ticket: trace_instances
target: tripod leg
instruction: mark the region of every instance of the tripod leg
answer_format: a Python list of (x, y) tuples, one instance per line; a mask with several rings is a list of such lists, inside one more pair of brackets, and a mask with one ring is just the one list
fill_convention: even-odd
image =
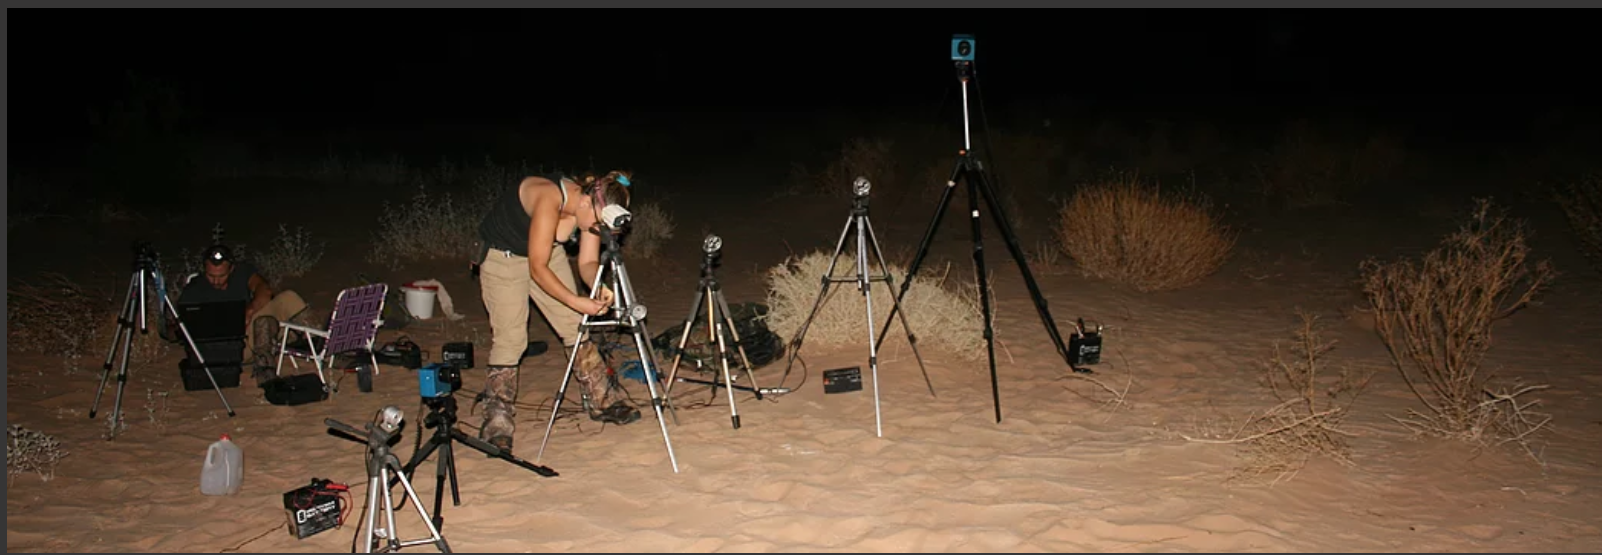
[(145, 321), (145, 314), (146, 309), (143, 283), (146, 273), (142, 270), (137, 273), (136, 282), (138, 286), (135, 298), (131, 299), (133, 307), (121, 345), (121, 359), (117, 375), (117, 388), (114, 398), (114, 405), (108, 439), (115, 437), (119, 432), (123, 418), (123, 413), (121, 409), (128, 379), (128, 367), (131, 356), (131, 345), (134, 337), (133, 318), (137, 317), (142, 326)]
[(552, 431), (559, 409), (563, 402), (573, 375), (579, 349), (588, 338), (588, 329), (589, 315), (585, 315), (581, 320), (579, 334), (577, 340), (571, 349), (568, 362), (555, 398), (542, 442), (536, 457), (536, 462), (541, 461)]
[[(591, 319), (591, 315), (586, 314), (581, 317), (578, 336), (569, 355), (569, 360), (556, 396), (553, 402), (552, 410), (547, 422), (547, 427), (535, 461), (540, 461), (547, 446), (560, 407), (565, 397), (568, 386), (571, 382), (579, 350), (588, 338), (589, 323)], [(596, 275), (592, 283), (600, 284), (600, 280), (606, 269), (606, 264), (600, 264), (596, 271)], [(590, 292), (590, 298), (594, 299), (601, 288), (597, 287)]]
[[(401, 484), (408, 499), (429, 531), (429, 536), (441, 552), (449, 553), (450, 549), (441, 533), (423, 507), (416, 492), (409, 481), (405, 479), (404, 474), (397, 474), (401, 479)], [(395, 528), (393, 510), (389, 498), (388, 489), (384, 491), (391, 538), (399, 544), (399, 536)], [(393, 465), (393, 460), (389, 462)]]
[(858, 271), (857, 279), (864, 297), (869, 351), (869, 363), (874, 395), (876, 430), (877, 437), (883, 437), (882, 430), (882, 419), (880, 405), (880, 391), (877, 373), (878, 366), (877, 349), (874, 339), (874, 325), (871, 281), (867, 269), (866, 255), (867, 256), (865, 216), (857, 216), (858, 220), (857, 229), (857, 237), (856, 260)]
[(905, 296), (926, 258), (940, 224), (950, 203), (958, 179), (967, 168), (967, 156), (965, 152), (955, 165), (946, 183), (946, 187), (938, 201), (937, 208), (926, 229), (899, 291), (895, 294), (897, 302), (893, 304), (890, 314), (879, 337), (881, 342), (892, 321), (899, 311), (900, 302)]
[(365, 529), (363, 533), (362, 553), (371, 553), (375, 539), (378, 513), (380, 509), (379, 504), (380, 490), (385, 481), (381, 474), (374, 474), (369, 480), (365, 521)]
[[(390, 488), (385, 487), (380, 493), (384, 505), (386, 541), (391, 549), (399, 549), (400, 539), (395, 519), (392, 495)], [(397, 476), (404, 486), (407, 493), (411, 492), (409, 482), (402, 473)], [(387, 479), (390, 471), (387, 465), (381, 469), (381, 477), (385, 478), (384, 482), (387, 484)], [(408, 496), (407, 501), (411, 502), (421, 512), (421, 504), (416, 502), (412, 496)], [(425, 523), (428, 519), (424, 515)]]
[(1027, 257), (1020, 246), (1010, 220), (1006, 219), (1001, 205), (996, 202), (994, 189), (982, 171), (976, 175), (978, 191), (984, 195), (986, 204), (1014, 260), (1018, 266), (1043, 324), (1059, 354), (1074, 372), (1081, 371), (1073, 366), (1072, 356), (1059, 331), (1027, 261)]
[(450, 481), (451, 492), (456, 505), (459, 506), (459, 499), (455, 498), (456, 488), (453, 464), (450, 458), (451, 450), (451, 445), (447, 442), (440, 448), (440, 457), (437, 462), (436, 473), (436, 486), (433, 506), (434, 512), (432, 519), (435, 527), (442, 527), (443, 523), (442, 513), (443, 507), (443, 501), (447, 479)]
[(742, 342), (733, 320), (725, 298), (720, 289), (713, 292), (713, 297), (722, 315), (728, 331), (734, 343), (744, 368), (751, 383), (751, 388), (758, 400), (762, 399), (763, 395), (754, 375), (752, 365), (741, 342)]
[(186, 326), (182, 321), (176, 308), (170, 298), (163, 297), (163, 303), (172, 318), (178, 322), (180, 332), (194, 354), (197, 363), (201, 365), (225, 409), (230, 417), (234, 417), (235, 413), (222, 391), (214, 376), (199, 350)]
[(666, 395), (671, 395), (671, 390), (676, 377), (681, 359), (687, 344), (688, 339), (696, 317), (699, 313), (701, 307), (702, 295), (697, 293), (689, 314), (684, 323), (684, 327), (671, 365), (667, 382), (664, 386)]
[[(718, 348), (718, 356), (721, 366), (725, 388), (731, 412), (731, 422), (734, 429), (739, 429), (741, 425), (734, 394), (734, 386), (728, 363), (728, 352), (722, 331), (723, 322), (715, 321), (709, 328), (715, 330), (713, 334)], [(708, 310), (709, 319), (713, 319), (713, 310)], [(710, 298), (711, 293), (710, 288), (707, 292)], [(708, 303), (712, 303), (709, 297)]]
[[(719, 336), (721, 332), (717, 325), (716, 307), (711, 298), (711, 288), (702, 289), (703, 299), (708, 308), (706, 315), (706, 323), (705, 327), (707, 334), (708, 346), (718, 346), (719, 365), (726, 368), (726, 351), (721, 348)], [(719, 388), (715, 385), (708, 389), (709, 403), (714, 399)], [(733, 384), (725, 374), (723, 384), (725, 388), (732, 388)], [(731, 399), (731, 410), (733, 410), (732, 389), (730, 393)], [(715, 377), (712, 383), (716, 384)]]
[[(445, 470), (443, 471), (448, 475), (453, 506), (460, 506), (460, 499), (459, 486), (453, 448), (447, 439), (443, 465)], [(436, 519), (440, 518), (440, 503), (436, 500)]]
[[(932, 396), (936, 396), (935, 392), (920, 353), (916, 345), (917, 339), (910, 327), (905, 311), (901, 309), (899, 297), (892, 295), (892, 321), (895, 314), (899, 312), (901, 316), (900, 320), (908, 338), (909, 344)], [(872, 223), (865, 217), (863, 224), (867, 227), (867, 236), (879, 261), (880, 269), (883, 273), (888, 287), (893, 287), (893, 279), (886, 263), (878, 240), (873, 230)], [(879, 336), (879, 340), (875, 347), (875, 353), (882, 345), (883, 340), (888, 331), (889, 320), (886, 321), (886, 328)], [(911, 284), (910, 275), (906, 283)]]
[(967, 182), (970, 205), (970, 218), (973, 243), (972, 256), (979, 292), (984, 325), (983, 335), (987, 344), (987, 354), (991, 378), (996, 420), (999, 424), (1001, 417), (998, 382), (995, 362), (993, 320), (987, 274), (984, 260), (982, 230), (979, 210), (980, 194), (974, 181), (971, 177)]
[(828, 268), (821, 277), (821, 289), (809, 314), (809, 315), (790, 342), (790, 350), (785, 370), (781, 379), (781, 384), (787, 380), (800, 349), (805, 335), (823, 303), (832, 284), (832, 277), (839, 257), (843, 250), (848, 233), (854, 223), (854, 218), (848, 218), (846, 224), (842, 230), (829, 262)]
[(135, 289), (140, 275), (136, 274), (130, 281), (125, 303), (117, 319), (118, 326), (113, 336), (103, 367), (101, 382), (96, 394), (94, 402), (88, 414), (90, 419), (95, 419), (101, 398), (112, 371), (116, 355), (119, 350), (125, 343), (124, 334), (131, 338), (132, 332), (131, 324), (132, 320), (131, 311), (135, 310), (136, 304)]
[[(678, 474), (679, 469), (663, 413), (665, 402), (664, 398), (660, 396), (656, 386), (658, 380), (657, 365), (648, 343), (648, 332), (644, 323), (633, 314), (633, 310), (628, 310), (627, 318), (642, 365), (648, 388), (673, 471)], [(626, 306), (632, 309), (635, 305), (635, 296), (633, 292), (631, 280), (621, 262), (615, 259), (611, 263), (614, 267), (614, 278), (617, 284), (618, 294)]]

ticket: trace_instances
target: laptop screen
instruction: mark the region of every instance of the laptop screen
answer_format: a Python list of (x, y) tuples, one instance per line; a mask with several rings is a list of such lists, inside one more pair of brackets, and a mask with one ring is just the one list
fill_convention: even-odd
[(180, 319), (196, 342), (227, 340), (239, 340), (244, 338), (246, 333), (245, 311), (248, 301), (244, 300), (189, 303), (181, 303), (177, 305)]

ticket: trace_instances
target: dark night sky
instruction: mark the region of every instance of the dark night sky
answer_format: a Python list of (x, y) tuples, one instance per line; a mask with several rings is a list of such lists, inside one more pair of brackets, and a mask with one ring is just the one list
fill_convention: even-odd
[(127, 69), (179, 85), (187, 107), (215, 126), (248, 119), (310, 129), (394, 122), (514, 123), (532, 118), (583, 122), (638, 112), (707, 109), (735, 112), (798, 112), (847, 107), (877, 108), (938, 103), (955, 86), (948, 56), (951, 32), (978, 34), (980, 83), (992, 108), (1070, 98), (1079, 105), (1188, 109), (1204, 105), (1257, 106), (1352, 103), (1425, 117), (1457, 121), (1463, 114), (1520, 113), (1598, 91), (1585, 80), (1587, 30), (1578, 18), (1544, 15), (1518, 27), (1482, 12), (1421, 12), (1059, 11), (1042, 12), (904, 11), (894, 16), (864, 11), (720, 12), (428, 11), (81, 11), (13, 12), (10, 20), (12, 141), (31, 136), (35, 145), (59, 145), (83, 125), (88, 107), (113, 96)]

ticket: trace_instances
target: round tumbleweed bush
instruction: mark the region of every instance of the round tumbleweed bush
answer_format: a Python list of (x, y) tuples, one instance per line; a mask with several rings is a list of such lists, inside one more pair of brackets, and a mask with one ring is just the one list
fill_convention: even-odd
[(1056, 235), (1064, 252), (1070, 256), (1085, 276), (1127, 284), (1142, 292), (1182, 288), (1193, 284), (1213, 273), (1226, 261), (1235, 243), (1235, 237), (1212, 211), (1210, 201), (1199, 195), (1167, 192), (1154, 185), (1142, 184), (1135, 175), (1126, 175), (1080, 187), (1060, 209)]

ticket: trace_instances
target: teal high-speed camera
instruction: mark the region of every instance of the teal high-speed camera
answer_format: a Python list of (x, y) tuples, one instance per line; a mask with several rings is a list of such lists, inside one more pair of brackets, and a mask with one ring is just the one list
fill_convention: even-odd
[(952, 60), (962, 62), (971, 62), (974, 60), (975, 40), (973, 35), (965, 34), (957, 34), (953, 36), (951, 44), (952, 50)]

